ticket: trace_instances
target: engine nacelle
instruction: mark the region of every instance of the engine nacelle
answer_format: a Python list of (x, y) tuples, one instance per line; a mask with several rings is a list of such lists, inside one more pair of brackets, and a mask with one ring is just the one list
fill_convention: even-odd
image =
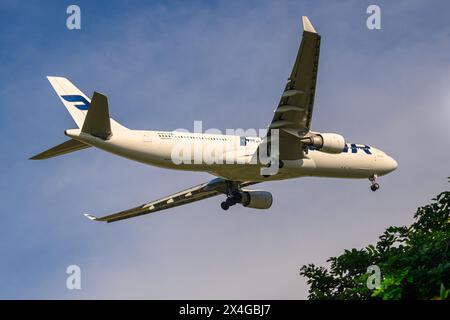
[(307, 144), (307, 145), (312, 146), (318, 150), (326, 153), (337, 154), (342, 153), (346, 145), (345, 138), (339, 134), (331, 133), (319, 133), (303, 139)]
[(258, 209), (268, 209), (271, 207), (273, 200), (272, 194), (270, 192), (264, 191), (250, 190), (252, 191), (243, 191), (241, 194), (241, 202), (244, 207), (246, 207)]

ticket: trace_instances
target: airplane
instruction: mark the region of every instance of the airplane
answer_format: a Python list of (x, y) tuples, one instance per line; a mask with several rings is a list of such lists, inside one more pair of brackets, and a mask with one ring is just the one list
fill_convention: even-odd
[[(212, 180), (148, 203), (116, 213), (99, 217), (89, 214), (84, 215), (92, 221), (113, 222), (143, 215), (187, 204), (223, 194), (226, 198), (221, 204), (221, 209), (228, 210), (232, 205), (240, 204), (247, 208), (262, 209), (269, 209), (273, 201), (272, 195), (269, 191), (249, 189), (249, 186), (267, 181), (283, 180), (304, 177), (321, 177), (367, 179), (371, 182), (371, 191), (377, 191), (380, 186), (376, 179), (397, 169), (397, 162), (383, 151), (372, 146), (347, 143), (342, 135), (334, 133), (323, 133), (310, 130), (316, 87), (321, 37), (316, 31), (308, 17), (302, 16), (303, 36), (293, 68), (265, 136), (261, 137), (234, 135), (182, 132), (178, 131), (155, 131), (133, 130), (127, 128), (110, 118), (107, 97), (99, 92), (94, 92), (91, 100), (67, 79), (62, 77), (47, 76), (48, 80), (79, 128), (65, 130), (65, 135), (71, 139), (30, 158), (34, 160), (47, 159), (90, 147), (94, 147), (122, 157), (149, 165), (170, 169), (207, 172), (215, 176)], [(208, 149), (218, 150), (215, 160), (228, 160), (212, 162), (205, 159), (195, 162), (192, 153), (187, 155), (188, 161), (178, 163), (174, 161), (173, 150), (180, 147), (190, 151), (196, 148), (202, 152)], [(269, 161), (263, 162), (260, 154), (270, 156)], [(272, 145), (278, 144), (274, 152), (272, 157)], [(270, 174), (264, 170), (269, 168), (274, 169)]]

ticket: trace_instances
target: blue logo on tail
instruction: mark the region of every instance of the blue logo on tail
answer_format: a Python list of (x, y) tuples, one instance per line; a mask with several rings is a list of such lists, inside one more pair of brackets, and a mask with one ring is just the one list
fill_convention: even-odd
[(81, 102), (81, 104), (75, 104), (74, 106), (80, 110), (88, 110), (89, 106), (89, 103), (83, 96), (79, 95), (62, 95), (61, 97), (65, 100), (69, 102)]

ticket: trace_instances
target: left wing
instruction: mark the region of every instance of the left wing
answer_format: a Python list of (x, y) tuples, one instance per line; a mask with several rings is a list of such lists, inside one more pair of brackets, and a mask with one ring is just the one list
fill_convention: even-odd
[[(219, 178), (217, 178), (210, 181), (187, 189), (160, 199), (123, 211), (113, 214), (101, 217), (96, 217), (89, 214), (84, 215), (91, 220), (108, 222), (113, 222), (151, 213), (179, 206), (212, 197), (221, 194), (227, 194), (226, 185), (226, 180)], [(243, 182), (238, 184), (243, 187), (256, 183), (254, 182)]]

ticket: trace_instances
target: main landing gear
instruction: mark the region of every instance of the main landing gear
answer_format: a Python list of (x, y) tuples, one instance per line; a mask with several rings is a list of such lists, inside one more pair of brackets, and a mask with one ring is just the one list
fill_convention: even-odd
[(240, 203), (239, 199), (238, 198), (239, 194), (234, 195), (236, 196), (227, 197), (227, 199), (221, 203), (221, 208), (224, 210), (228, 210), (229, 208), (230, 207), (236, 204), (236, 203)]
[(240, 187), (238, 183), (234, 181), (226, 181), (226, 187), (227, 199), (221, 203), (221, 208), (224, 210), (228, 210), (230, 207), (242, 202), (242, 196), (240, 191)]
[(374, 175), (369, 178), (369, 181), (371, 181), (371, 184), (370, 189), (375, 192), (376, 191), (380, 188), (380, 187), (379, 183), (375, 182), (377, 181), (377, 175)]

